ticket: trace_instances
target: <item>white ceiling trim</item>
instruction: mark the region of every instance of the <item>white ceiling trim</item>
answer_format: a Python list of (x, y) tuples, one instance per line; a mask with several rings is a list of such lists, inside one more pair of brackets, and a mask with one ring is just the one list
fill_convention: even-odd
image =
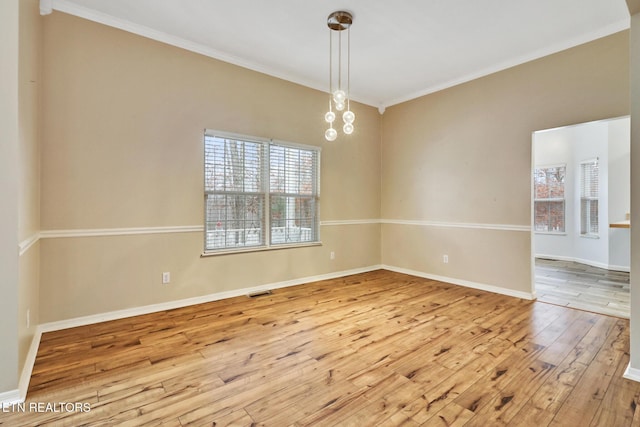
[[(289, 75), (255, 62), (245, 60), (210, 47), (175, 36), (138, 24), (86, 8), (78, 6), (65, 0), (53, 0), (53, 9), (62, 12), (95, 22), (119, 29), (170, 45), (245, 68), (324, 92), (326, 92), (326, 88), (320, 87), (310, 81)], [(378, 107), (378, 104), (370, 100), (358, 98), (351, 98), (355, 101), (371, 106)]]
[[(317, 83), (267, 67), (262, 64), (240, 58), (198, 43), (119, 18), (71, 3), (66, 0), (41, 0), (41, 12), (44, 3), (46, 10), (51, 7), (55, 10), (119, 29), (196, 53), (291, 82), (326, 93), (326, 87), (320, 87)], [(382, 115), (385, 108), (461, 84), (534, 60), (628, 29), (630, 25), (630, 17), (618, 22), (575, 38), (552, 45), (531, 53), (464, 76), (453, 79), (445, 83), (425, 88), (394, 99), (378, 102), (371, 99), (355, 98), (353, 100), (370, 106), (377, 107)]]
[(40, 14), (42, 15), (46, 15), (51, 14), (53, 9), (52, 2), (54, 0), (40, 0), (40, 6), (39, 4), (40, 10)]
[(549, 46), (529, 54), (510, 60), (471, 74), (452, 80), (440, 85), (429, 87), (423, 90), (409, 94), (405, 96), (393, 99), (386, 103), (385, 106), (391, 106), (414, 99), (467, 82), (519, 65), (574, 47), (575, 47), (630, 28), (630, 18), (628, 18), (583, 35), (579, 37)]

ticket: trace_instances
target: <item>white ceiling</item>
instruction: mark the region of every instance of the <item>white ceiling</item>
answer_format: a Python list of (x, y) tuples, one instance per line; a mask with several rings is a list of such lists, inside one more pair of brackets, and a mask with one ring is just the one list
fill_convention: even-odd
[(629, 14), (625, 0), (404, 0), (400, 1), (380, 0), (233, 0), (40, 0), (45, 8), (52, 3), (54, 9), (109, 25), (320, 90), (328, 90), (328, 40), (327, 16), (336, 9), (353, 12), (354, 22), (351, 28), (351, 98), (369, 105), (383, 108), (620, 31), (629, 27)]

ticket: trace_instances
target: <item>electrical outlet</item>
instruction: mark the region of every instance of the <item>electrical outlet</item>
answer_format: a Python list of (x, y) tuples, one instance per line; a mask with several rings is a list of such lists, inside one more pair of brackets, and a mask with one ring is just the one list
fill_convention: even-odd
[(449, 262), (449, 258), (448, 255), (444, 254), (446, 255), (443, 255), (443, 263), (445, 263), (445, 264)]
[(170, 282), (170, 272), (163, 272), (162, 275), (162, 283), (165, 284), (169, 284)]
[(335, 259), (335, 253), (336, 252), (332, 251), (330, 253), (330, 259), (333, 260)]

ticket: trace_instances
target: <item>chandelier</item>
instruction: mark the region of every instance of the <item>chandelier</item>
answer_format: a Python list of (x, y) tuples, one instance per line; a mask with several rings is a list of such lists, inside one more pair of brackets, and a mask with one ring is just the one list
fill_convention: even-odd
[[(350, 109), (350, 27), (353, 21), (353, 17), (351, 13), (344, 11), (337, 11), (332, 13), (328, 16), (327, 23), (329, 31), (329, 110), (325, 115), (325, 120), (330, 126), (325, 133), (326, 140), (333, 141), (337, 138), (338, 132), (333, 126), (336, 116), (334, 110), (338, 112), (342, 112), (343, 127), (343, 132), (348, 135), (354, 132), (354, 125), (355, 115)], [(343, 42), (342, 33), (346, 29), (346, 92), (343, 83), (343, 72), (342, 68), (343, 60)], [(337, 34), (338, 39), (337, 48), (337, 70), (333, 70), (334, 59), (333, 44), (334, 34)], [(334, 88), (334, 76), (337, 77), (337, 84)]]

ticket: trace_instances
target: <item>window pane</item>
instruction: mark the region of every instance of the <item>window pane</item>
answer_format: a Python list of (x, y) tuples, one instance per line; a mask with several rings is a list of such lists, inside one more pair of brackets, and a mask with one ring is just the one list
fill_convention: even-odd
[(565, 224), (564, 220), (565, 216), (565, 210), (564, 201), (559, 201), (557, 202), (548, 202), (549, 206), (549, 225), (550, 231), (559, 232), (565, 232)]
[(593, 234), (598, 234), (599, 229), (598, 218), (598, 200), (590, 200), (589, 213), (590, 217), (589, 226), (589, 232)]
[(555, 167), (537, 168), (534, 171), (534, 230), (537, 232), (565, 232), (565, 204), (564, 200), (565, 194), (566, 166), (553, 166)]
[(264, 244), (263, 219), (264, 195), (208, 195), (206, 211), (206, 249), (236, 248), (238, 247), (259, 246)]
[(282, 244), (300, 242), (312, 242), (317, 240), (316, 200), (312, 197), (297, 197), (271, 196), (271, 244)]
[(534, 230), (538, 232), (565, 232), (565, 205), (564, 201), (536, 201), (534, 204)]
[(272, 145), (270, 149), (270, 193), (300, 194), (311, 195), (316, 193), (317, 162), (318, 156), (317, 151)]
[(553, 168), (547, 168), (547, 180), (549, 188), (549, 198), (564, 198), (564, 191), (565, 171), (565, 167), (557, 167)]
[(263, 148), (261, 143), (241, 141), (210, 136), (205, 136), (205, 191), (260, 192), (262, 187)]
[(549, 193), (547, 183), (547, 175), (545, 169), (535, 169), (534, 176), (534, 195), (535, 199), (544, 199), (548, 198)]
[(534, 204), (534, 230), (538, 232), (549, 232), (549, 216), (548, 203), (536, 201)]

